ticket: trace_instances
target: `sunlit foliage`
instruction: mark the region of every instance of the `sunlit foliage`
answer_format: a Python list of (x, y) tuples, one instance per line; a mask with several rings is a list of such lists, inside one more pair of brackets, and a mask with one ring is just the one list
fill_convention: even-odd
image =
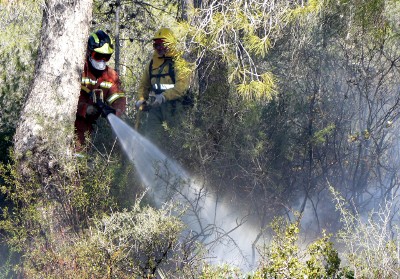
[[(170, 130), (171, 146), (165, 148), (191, 170), (206, 177), (216, 192), (228, 195), (232, 202), (256, 213), (259, 226), (265, 229), (274, 215), (286, 214), (295, 206), (304, 212), (309, 205), (320, 237), (309, 245), (300, 245), (302, 229), (300, 221), (292, 223), (278, 217), (272, 224), (273, 236), (271, 243), (259, 250), (263, 260), (249, 278), (350, 278), (359, 276), (366, 278), (399, 277), (397, 228), (391, 226), (392, 211), (387, 208), (365, 217), (360, 212), (379, 202), (384, 202), (399, 190), (398, 161), (399, 62), (399, 37), (400, 3), (394, 0), (226, 1), (202, 1), (189, 11), (189, 21), (178, 21), (180, 9), (178, 1), (95, 1), (94, 18), (91, 29), (104, 29), (115, 39), (119, 34), (120, 58), (120, 72), (129, 102), (125, 117), (131, 125), (135, 117), (133, 104), (140, 75), (151, 55), (151, 36), (161, 26), (172, 27), (177, 34), (180, 50), (198, 72), (193, 87), (196, 92), (196, 102), (177, 129)], [(53, 189), (62, 204), (59, 214), (70, 218), (69, 230), (62, 236), (52, 235), (42, 212), (52, 212), (55, 204), (47, 204), (37, 198), (47, 185), (39, 185), (35, 179), (24, 185), (18, 184), (18, 176), (12, 163), (2, 165), (0, 182), (8, 203), (3, 205), (0, 225), (9, 244), (16, 251), (25, 251), (25, 271), (34, 277), (50, 278), (60, 272), (79, 278), (124, 276), (133, 270), (140, 276), (152, 275), (158, 259), (151, 254), (155, 247), (168, 248), (164, 259), (170, 259), (168, 244), (175, 245), (182, 225), (169, 211), (136, 206), (131, 210), (132, 200), (131, 187), (140, 192), (140, 182), (132, 180), (132, 168), (126, 167), (118, 152), (114, 161), (104, 160), (108, 155), (95, 160), (76, 163), (80, 168), (69, 180)], [(9, 160), (6, 150), (10, 145), (21, 107), (28, 92), (36, 57), (41, 17), (41, 1), (1, 1), (0, 8), (2, 37), (0, 52), (1, 83), (0, 88), (0, 154), (2, 162)], [(212, 266), (199, 261), (194, 270), (181, 262), (180, 271), (195, 278), (233, 278), (243, 275), (240, 270), (230, 266)], [(340, 230), (333, 204), (327, 196), (327, 181), (334, 183), (347, 199), (337, 198), (337, 207), (344, 223), (338, 238), (347, 249), (338, 253), (333, 243), (335, 236), (323, 230)], [(107, 124), (99, 123), (100, 130), (109, 137), (98, 136), (95, 145), (109, 150), (111, 131)], [(158, 275), (170, 278), (181, 275), (157, 268)], [(346, 208), (349, 199), (354, 203), (354, 212)]]
[(0, 52), (0, 70), (1, 74), (0, 93), (0, 155), (0, 160), (5, 160), (6, 155), (8, 154), (7, 149), (11, 144), (12, 138), (19, 116), (20, 111), (31, 82), (35, 61), (35, 55), (37, 51), (41, 12), (40, 7), (41, 1), (10, 1), (12, 2), (4, 1), (0, 4), (0, 27), (1, 31)]

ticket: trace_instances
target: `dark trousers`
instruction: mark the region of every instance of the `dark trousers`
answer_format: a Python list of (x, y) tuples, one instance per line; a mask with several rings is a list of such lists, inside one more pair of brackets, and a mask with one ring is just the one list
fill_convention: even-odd
[(167, 101), (159, 106), (150, 108), (150, 110), (146, 111), (140, 111), (139, 113), (140, 123), (138, 131), (158, 146), (162, 148), (169, 142), (168, 129), (178, 126), (184, 111), (184, 109), (181, 101)]

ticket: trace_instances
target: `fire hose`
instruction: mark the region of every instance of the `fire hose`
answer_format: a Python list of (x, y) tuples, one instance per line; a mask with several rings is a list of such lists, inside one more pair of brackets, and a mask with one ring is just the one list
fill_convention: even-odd
[[(93, 101), (99, 109), (101, 113), (101, 115), (105, 118), (107, 118), (108, 114), (113, 113), (111, 114), (115, 114), (116, 112), (116, 110), (104, 102), (103, 90), (101, 89), (94, 89), (91, 94), (91, 97)], [(100, 97), (98, 98), (97, 99), (97, 94)]]

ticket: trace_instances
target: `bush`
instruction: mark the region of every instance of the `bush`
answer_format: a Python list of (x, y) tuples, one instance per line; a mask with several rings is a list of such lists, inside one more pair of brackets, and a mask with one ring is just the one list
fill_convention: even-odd
[(125, 210), (121, 212), (115, 212), (93, 221), (93, 226), (80, 235), (71, 235), (67, 238), (54, 236), (46, 242), (37, 241), (25, 255), (23, 271), (26, 278), (152, 278), (160, 267), (167, 264), (177, 242), (182, 228), (182, 223), (175, 217), (171, 215), (171, 206), (156, 210), (150, 207), (141, 208), (138, 201), (132, 210)]
[(399, 278), (400, 274), (400, 264), (399, 260), (400, 256), (398, 243), (400, 230), (397, 224), (398, 220), (397, 218), (398, 212), (396, 199), (388, 200), (376, 210), (372, 210), (365, 218), (355, 207), (351, 208), (348, 202), (332, 187), (330, 187), (336, 201), (336, 207), (341, 215), (342, 228), (338, 234), (338, 241), (344, 245), (344, 250), (343, 257), (354, 272), (355, 278)]
[(300, 230), (299, 225), (299, 220), (290, 223), (282, 218), (275, 218), (271, 225), (273, 232), (272, 241), (261, 250), (261, 255), (262, 259), (260, 263), (260, 267), (254, 276), (250, 277), (255, 279), (262, 278), (291, 278), (295, 279), (312, 278), (353, 278), (348, 273), (346, 268), (340, 268), (340, 259), (336, 250), (334, 249), (333, 244), (330, 240), (331, 236), (323, 232), (322, 237), (314, 241), (302, 250), (298, 242)]

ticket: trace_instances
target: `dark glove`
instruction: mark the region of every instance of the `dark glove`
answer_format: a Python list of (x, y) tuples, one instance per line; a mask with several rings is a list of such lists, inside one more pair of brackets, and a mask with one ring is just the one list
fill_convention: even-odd
[(96, 115), (99, 111), (95, 105), (88, 105), (86, 109), (86, 116), (92, 116)]
[(96, 104), (99, 109), (100, 109), (101, 113), (102, 116), (106, 118), (110, 113), (115, 114), (116, 112), (116, 110), (110, 106), (109, 106), (99, 99), (98, 98)]

